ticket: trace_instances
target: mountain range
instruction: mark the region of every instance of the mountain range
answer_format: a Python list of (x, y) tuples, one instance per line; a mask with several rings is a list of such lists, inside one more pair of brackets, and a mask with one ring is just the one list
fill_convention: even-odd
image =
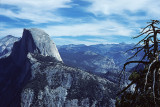
[[(124, 64), (127, 60), (129, 58), (134, 55), (135, 51), (131, 51), (125, 52), (130, 49), (131, 49), (136, 45), (134, 44), (130, 44), (121, 43), (117, 44), (102, 44), (92, 45), (88, 46), (83, 44), (79, 45), (74, 45), (74, 44), (58, 46), (57, 47), (62, 58), (64, 63), (69, 66), (75, 67), (86, 71), (87, 72), (106, 78), (111, 81), (116, 83), (119, 78), (119, 73), (122, 69)], [(0, 39), (0, 57), (4, 57), (9, 55), (11, 53), (11, 49), (15, 41), (19, 41), (17, 40), (21, 39), (10, 35)], [(143, 54), (141, 51), (141, 53), (137, 55), (138, 56), (132, 59), (133, 60), (140, 60)], [(132, 68), (136, 66), (136, 64), (131, 64), (127, 67), (126, 71), (130, 71)]]
[[(35, 28), (30, 29), (24, 29), (23, 33), (22, 38), (16, 38), (16, 40), (12, 42), (7, 42), (11, 45), (3, 45), (10, 37), (8, 36), (4, 38), (0, 39), (1, 49), (0, 53), (3, 57), (0, 58), (0, 107), (20, 107), (18, 106), (25, 107), (59, 107), (114, 107), (114, 102), (118, 88), (116, 84), (106, 79), (87, 72), (80, 69), (68, 66), (68, 65), (61, 57), (55, 44), (50, 38), (49, 35), (42, 30)], [(7, 49), (8, 51), (3, 52)], [(110, 59), (105, 58), (109, 61)], [(85, 53), (90, 54), (91, 53)]]
[[(67, 65), (76, 67), (87, 71), (88, 72), (104, 77), (110, 80), (110, 81), (117, 82), (117, 80), (119, 77), (119, 72), (123, 69), (123, 65), (127, 62), (127, 59), (134, 55), (135, 51), (126, 51), (130, 49), (131, 49), (136, 45), (134, 44), (129, 44), (121, 43), (119, 44), (100, 44), (87, 46), (83, 44), (79, 45), (73, 45), (75, 44), (58, 46), (58, 49), (63, 60)], [(131, 60), (138, 60), (142, 58), (143, 52), (139, 53), (136, 57)], [(132, 68), (136, 66), (136, 64), (131, 64), (127, 67), (126, 71), (130, 71)]]

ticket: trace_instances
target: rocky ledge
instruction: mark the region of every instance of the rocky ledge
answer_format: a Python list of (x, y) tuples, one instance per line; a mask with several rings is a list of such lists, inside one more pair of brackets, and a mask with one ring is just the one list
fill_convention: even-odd
[(45, 57), (41, 55), (29, 54), (28, 53), (28, 58), (29, 58), (32, 65), (31, 68), (32, 75), (32, 79), (29, 82), (24, 88), (21, 95), (21, 106), (26, 107), (32, 106), (35, 107), (45, 107), (43, 106), (52, 107), (105, 107), (114, 106), (114, 101), (116, 90), (116, 85), (109, 81), (88, 73), (79, 69), (74, 68), (66, 66), (66, 65), (60, 62), (56, 62), (54, 58), (52, 57)]

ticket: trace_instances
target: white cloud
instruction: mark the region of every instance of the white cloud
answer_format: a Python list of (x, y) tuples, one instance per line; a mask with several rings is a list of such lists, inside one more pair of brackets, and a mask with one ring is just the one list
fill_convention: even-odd
[[(107, 44), (105, 43), (110, 44), (114, 44), (112, 43), (116, 44), (113, 42), (109, 42), (108, 40), (102, 39), (87, 39), (86, 41), (80, 40), (69, 38), (54, 37), (55, 35), (53, 37), (53, 41), (57, 44), (55, 45), (60, 45), (75, 44), (82, 44), (89, 45), (100, 44), (104, 44), (102, 43)], [(6, 36), (7, 35), (11, 35), (19, 37), (21, 37), (23, 32), (23, 28), (11, 28), (9, 29), (10, 28), (0, 31), (1, 33), (0, 32), (0, 37)], [(49, 33), (47, 32), (49, 31), (45, 30), (46, 33)]]
[(99, 42), (91, 41), (85, 41), (72, 39), (66, 38), (53, 38), (53, 40), (56, 44), (57, 45), (63, 45), (74, 44), (78, 44), (76, 45), (81, 44), (90, 45), (99, 44)]
[[(80, 36), (84, 35), (89, 36), (110, 36), (114, 35), (125, 36), (129, 36), (133, 35), (134, 31), (134, 30), (128, 27), (111, 20), (108, 20), (104, 21), (95, 21), (90, 23), (86, 23), (78, 24), (80, 23), (69, 25), (57, 25), (45, 27), (39, 27), (44, 30), (51, 36)], [(3, 27), (0, 36), (5, 36), (9, 34), (11, 34), (17, 36), (21, 36), (23, 28), (7, 28)]]
[(15, 12), (9, 9), (0, 8), (0, 15), (3, 15), (11, 18), (15, 18), (26, 19), (30, 20), (34, 23), (46, 23), (52, 21), (62, 21), (63, 19), (59, 16), (55, 15), (56, 9), (61, 8), (68, 8), (71, 6), (66, 3), (70, 3), (72, 1), (70, 0), (1, 0), (1, 4), (8, 5), (16, 6), (19, 10), (18, 12)]
[(3, 29), (3, 27), (1, 31), (0, 29), (1, 34), (0, 32), (0, 36), (4, 36), (11, 35), (19, 37), (21, 37), (23, 32), (23, 28), (11, 28)]
[(141, 11), (146, 12), (148, 17), (153, 18), (158, 18), (160, 15), (160, 11), (159, 13), (160, 7), (160, 1), (154, 0), (137, 0), (139, 1), (133, 0), (86, 0), (92, 3), (91, 4), (87, 9), (89, 12), (95, 13), (93, 14), (98, 15), (102, 14), (105, 15), (118, 14), (122, 15), (126, 13), (124, 12), (127, 11), (134, 13)]
[(113, 42), (109, 41), (111, 40), (105, 39), (99, 39), (95, 38), (93, 39), (87, 39), (88, 41), (92, 41), (93, 43), (100, 44), (117, 44), (119, 43)]
[[(65, 4), (71, 2), (71, 0), (23, 0), (25, 1), (19, 0), (1, 0), (1, 4), (13, 5), (18, 7), (22, 9), (23, 10), (28, 9), (32, 9), (30, 8), (34, 9), (49, 10), (60, 8), (69, 7), (69, 6)], [(32, 10), (35, 11), (37, 10)]]
[(3, 22), (1, 22), (0, 25), (0, 30), (3, 30), (6, 26), (7, 28), (7, 24)]
[[(102, 21), (97, 21), (98, 19), (89, 15), (84, 18), (85, 17), (73, 18), (68, 18), (57, 15), (57, 9), (62, 8), (72, 8), (70, 7), (74, 5), (69, 4), (74, 0), (0, 0), (1, 4), (11, 5), (16, 7), (19, 9), (16, 12), (7, 8), (0, 8), (0, 15), (2, 15), (15, 19), (17, 18), (22, 19), (27, 19), (31, 21), (35, 24), (44, 23), (48, 23), (56, 21), (56, 22), (65, 23), (64, 25), (51, 25), (44, 28), (44, 27), (39, 26), (40, 28), (44, 30), (51, 36), (80, 36), (84, 35), (91, 36), (112, 36), (116, 35), (121, 36), (131, 36), (135, 35), (136, 30), (141, 27), (142, 23), (138, 23), (135, 21), (139, 20), (158, 19), (160, 15), (160, 1), (156, 0), (137, 0), (139, 1), (131, 0), (85, 0), (83, 1), (88, 1), (92, 4), (82, 10), (85, 11), (90, 12), (98, 16), (101, 15), (109, 16), (113, 14), (121, 15), (124, 18), (123, 21), (126, 19), (127, 24), (121, 24), (122, 20), (117, 17), (112, 19), (108, 17)], [(11, 28), (10, 24), (6, 22), (0, 24), (0, 36), (5, 36), (11, 34), (17, 36), (21, 36), (23, 31), (23, 28), (16, 28), (18, 27)], [(88, 45), (98, 43), (105, 43), (108, 41), (100, 39), (95, 39), (97, 40), (90, 39), (90, 41), (83, 41), (70, 39), (56, 38), (59, 42), (62, 41), (62, 44), (68, 43), (79, 44), (83, 43)], [(141, 15), (137, 15), (136, 16), (137, 12), (144, 12), (147, 14), (143, 16)], [(134, 16), (127, 14), (131, 12), (134, 13)], [(84, 24), (89, 18), (90, 22)], [(80, 6), (82, 5), (77, 5)], [(68, 20), (70, 21), (65, 21)]]
[(131, 32), (132, 34), (133, 32), (134, 31), (127, 26), (121, 25), (123, 24), (117, 24), (119, 23), (109, 20), (105, 21), (96, 21), (91, 23), (79, 24), (69, 25), (49, 26), (43, 29), (45, 30), (45, 31), (49, 33), (49, 35), (58, 36), (79, 36), (83, 35), (92, 36), (109, 36), (114, 35), (127, 36), (131, 36)]
[(88, 39), (84, 41), (75, 39), (65, 38), (53, 38), (53, 40), (56, 44), (57, 45), (63, 45), (74, 44), (78, 44), (76, 45), (81, 44), (89, 45), (102, 44), (119, 44), (115, 42), (110, 42), (104, 39)]

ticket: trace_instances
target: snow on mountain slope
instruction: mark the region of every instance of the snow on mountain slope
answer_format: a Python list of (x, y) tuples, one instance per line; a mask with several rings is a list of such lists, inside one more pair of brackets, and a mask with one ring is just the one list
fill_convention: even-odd
[(0, 58), (5, 57), (10, 55), (12, 48), (14, 43), (20, 39), (20, 38), (12, 36), (13, 35), (9, 35), (0, 39)]

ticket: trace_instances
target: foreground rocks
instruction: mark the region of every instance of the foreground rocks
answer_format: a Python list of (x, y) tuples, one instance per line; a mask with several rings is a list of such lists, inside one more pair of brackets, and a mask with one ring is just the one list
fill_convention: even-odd
[(48, 106), (49, 107), (103, 107), (114, 106), (113, 100), (115, 97), (116, 90), (116, 86), (111, 82), (109, 81), (83, 71), (79, 69), (72, 68), (65, 65), (63, 63), (54, 61), (54, 58), (50, 57), (49, 56), (47, 61), (46, 62), (46, 57), (38, 55), (29, 54), (28, 57), (29, 57), (32, 64), (31, 70), (32, 74), (32, 78), (22, 91), (21, 98), (21, 105), (25, 107), (31, 106), (38, 107)]

